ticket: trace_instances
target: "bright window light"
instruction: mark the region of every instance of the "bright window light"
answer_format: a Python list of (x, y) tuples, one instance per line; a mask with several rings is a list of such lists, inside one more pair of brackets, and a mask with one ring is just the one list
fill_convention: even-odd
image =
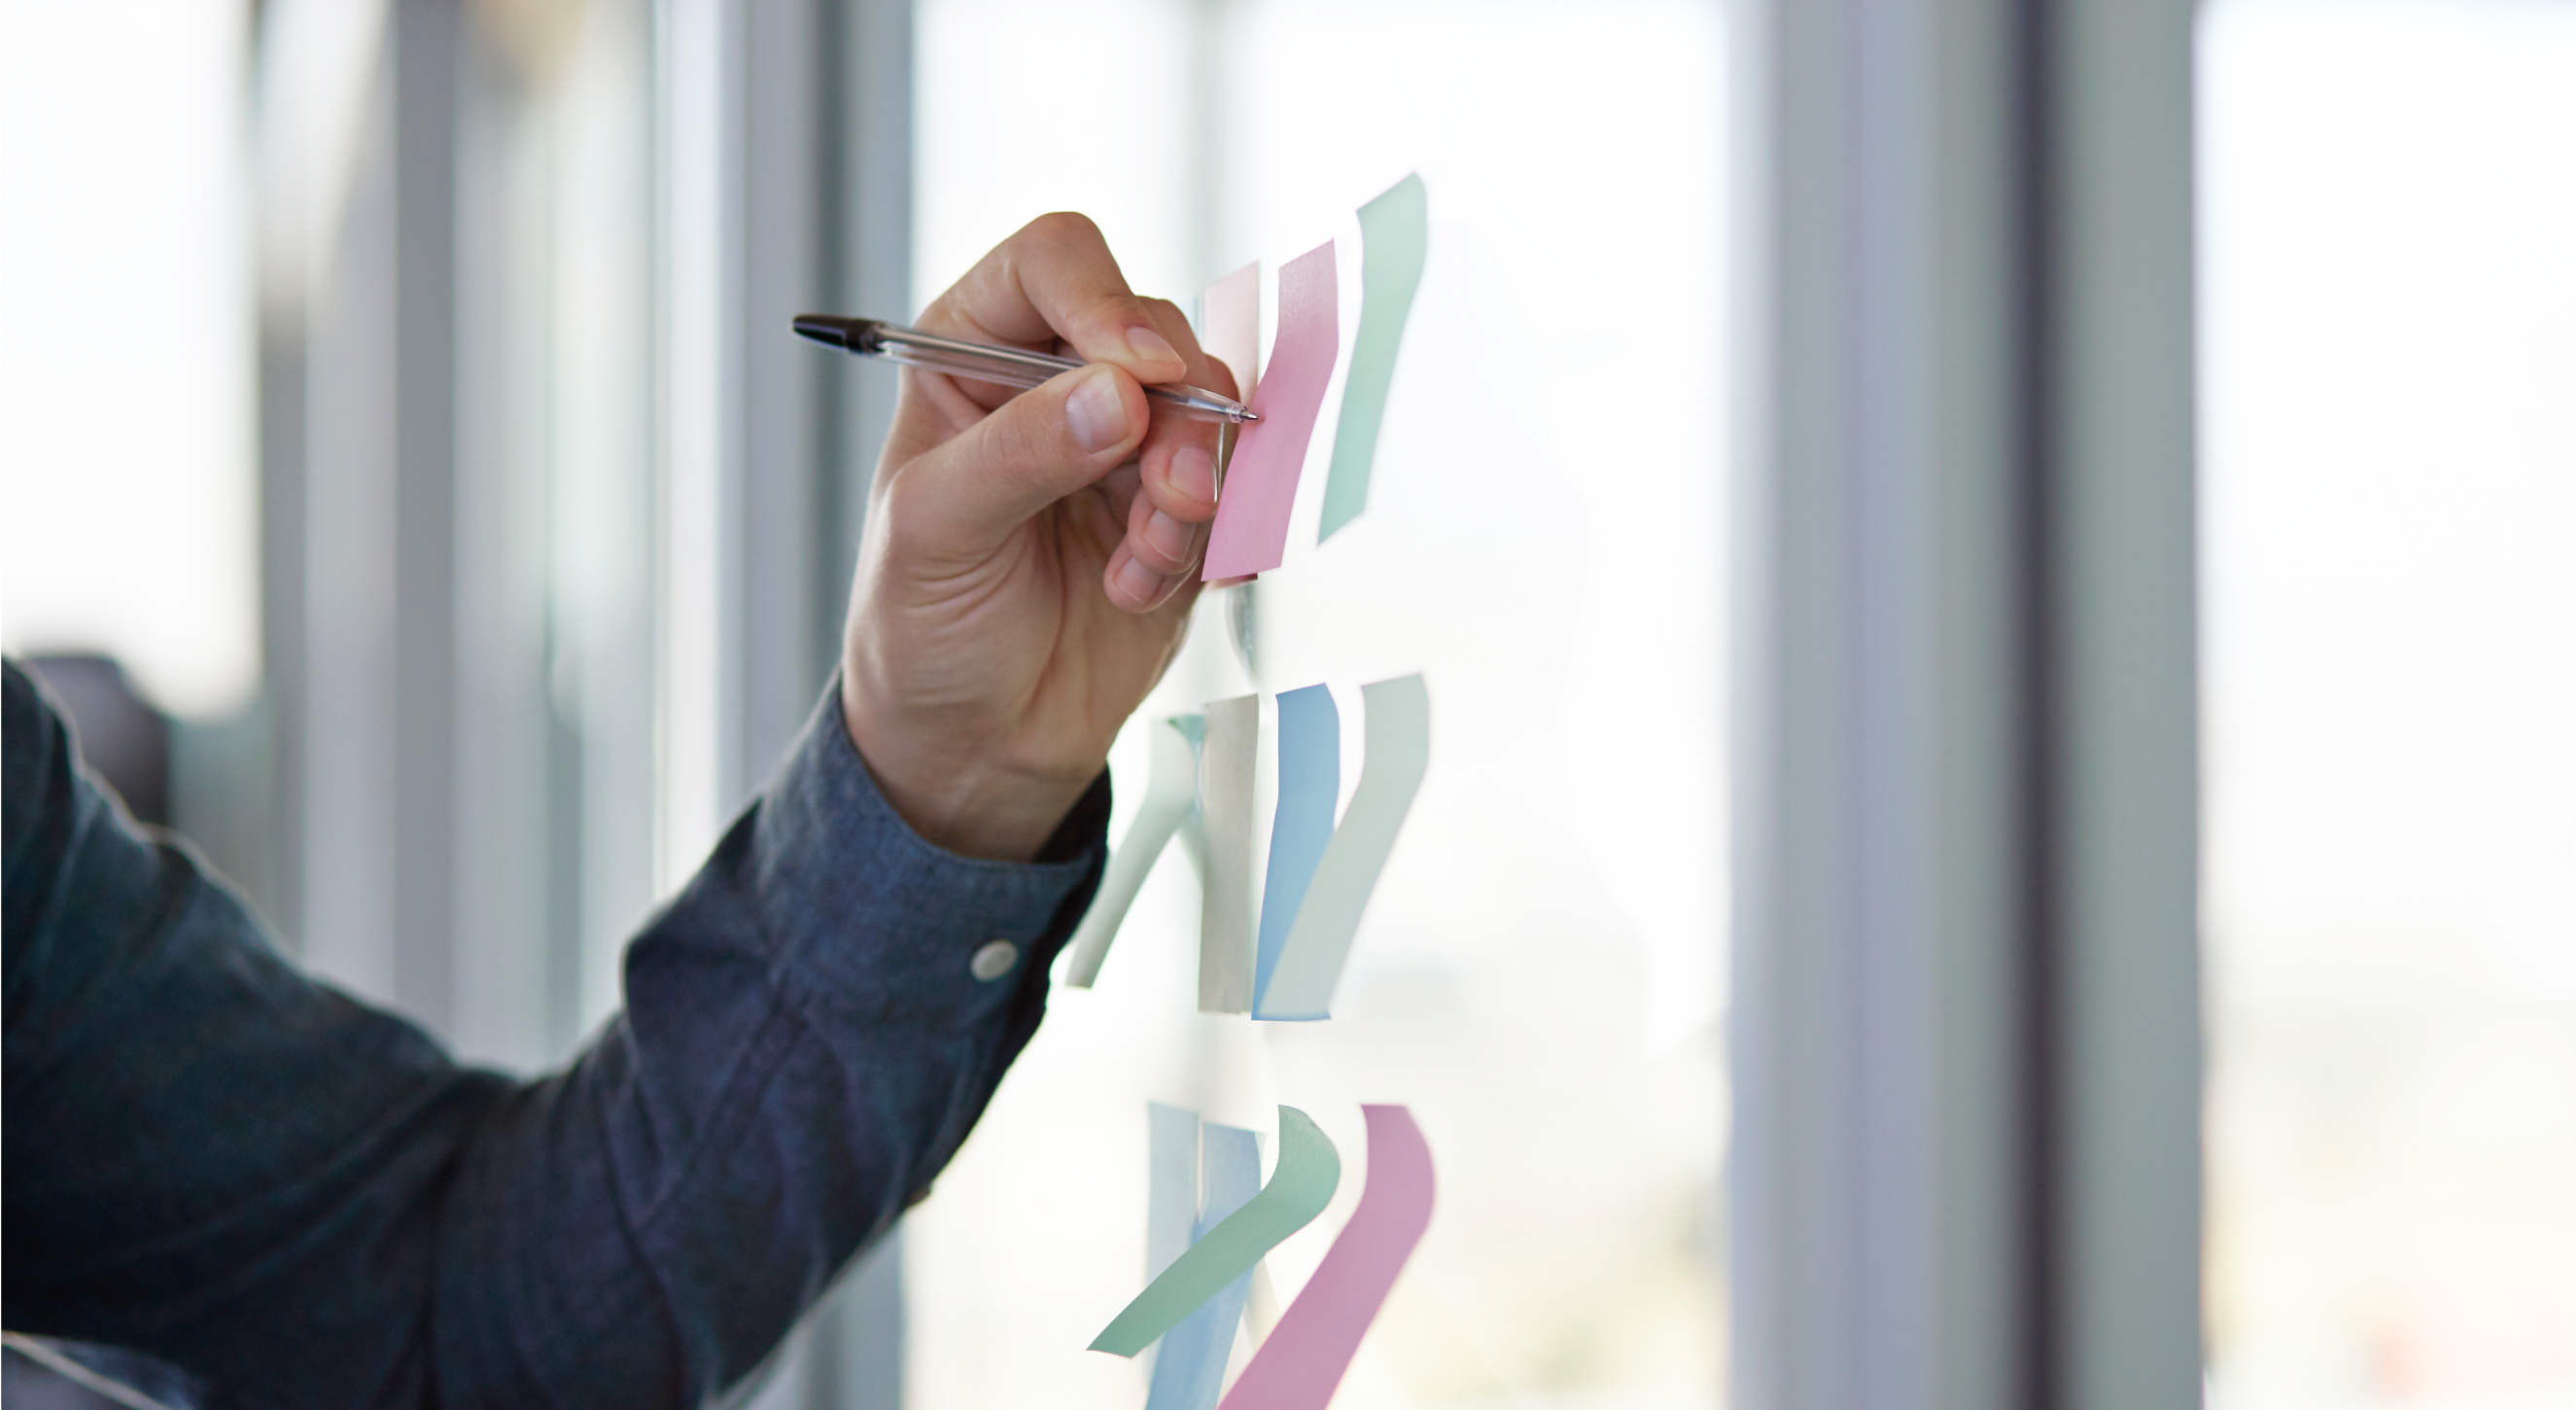
[(2211, 984), (2209, 1314), (2215, 1405), (2234, 1410), (2576, 1405), (2576, 503), (2576, 6), (2513, 0), (2219, 0), (2203, 18), (2201, 68), (2207, 926)]
[(221, 715), (247, 698), (259, 675), (253, 446), (255, 356), (244, 159), (247, 8), (198, 0), (108, 0), (70, 5), (14, 0), (0, 5), (0, 192), (11, 214), (0, 225), (0, 640), (11, 653), (82, 649), (115, 655), (154, 703), (183, 716)]

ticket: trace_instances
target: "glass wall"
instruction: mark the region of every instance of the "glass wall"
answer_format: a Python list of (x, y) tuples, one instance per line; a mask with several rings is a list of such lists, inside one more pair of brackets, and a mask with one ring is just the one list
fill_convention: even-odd
[[(1336, 241), (1345, 345), (1360, 307), (1358, 206), (1412, 170), (1428, 188), (1431, 251), (1393, 387), (1367, 512), (1319, 547), (1316, 512), (1338, 393), (1328, 393), (1283, 567), (1249, 588), (1207, 593), (1184, 654), (1141, 718), (1195, 710), (1211, 699), (1328, 684), (1342, 716), (1344, 799), (1361, 768), (1362, 683), (1420, 670), (1432, 700), (1431, 770), (1367, 914), (1330, 1023), (1272, 1024), (1196, 1013), (1197, 878), (1176, 846), (1154, 872), (1092, 992), (1058, 990), (1048, 1022), (956, 1164), (906, 1226), (911, 1404), (941, 1407), (1141, 1404), (1141, 1367), (1082, 1349), (1143, 1283), (1149, 1099), (1267, 1132), (1280, 1102), (1312, 1112), (1345, 1155), (1335, 1206), (1268, 1260), (1278, 1303), (1293, 1297), (1355, 1202), (1365, 1161), (1358, 1102), (1409, 1104), (1439, 1167), (1439, 1211), (1336, 1404), (1710, 1405), (1722, 1381), (1721, 1230), (1724, 775), (1725, 36), (1714, 4), (1213, 3), (1147, 0), (1113, 6), (926, 0), (917, 20), (916, 307), (1029, 216), (1062, 207), (1094, 215), (1138, 288), (1182, 303), (1220, 274)], [(1132, 726), (1115, 753), (1122, 831), (1147, 777), (1145, 740)]]
[[(1093, 992), (1069, 992), (902, 1243), (908, 1307), (852, 1311), (908, 1338), (904, 1400), (925, 1407), (1141, 1403), (1140, 1368), (1082, 1349), (1142, 1281), (1149, 1099), (1268, 1131), (1282, 1101), (1314, 1113), (1350, 1172), (1332, 1210), (1272, 1256), (1259, 1321), (1293, 1297), (1356, 1202), (1366, 1161), (1359, 1102), (1409, 1104), (1439, 1162), (1440, 1212), (1344, 1389), (1341, 1405), (1706, 1406), (1723, 1382), (1725, 525), (1726, 35), (1709, 0), (1562, 4), (1292, 0), (925, 0), (912, 10), (914, 308), (1031, 215), (1071, 207), (1098, 217), (1138, 287), (1183, 303), (1219, 274), (1337, 242), (1345, 344), (1360, 310), (1359, 204), (1414, 171), (1429, 190), (1430, 249), (1362, 518), (1319, 547), (1314, 513), (1338, 392), (1329, 396), (1287, 565), (1252, 588), (1213, 592), (1146, 719), (1228, 696), (1329, 684), (1343, 714), (1345, 801), (1363, 767), (1363, 683), (1420, 670), (1432, 698), (1432, 768), (1365, 921), (1330, 1024), (1262, 1025), (1194, 1010), (1197, 880), (1179, 850), (1162, 861)], [(871, 288), (863, 274), (773, 289), (766, 237), (832, 200), (860, 227), (890, 204), (771, 138), (815, 139), (834, 108), (782, 78), (810, 26), (865, 53), (902, 7), (584, 0), (131, 4), (0, 9), (1, 178), (15, 199), (86, 202), (93, 217), (0, 230), (8, 647), (104, 646), (176, 712), (250, 712), (222, 767), (179, 782), (178, 821), (235, 871), (318, 972), (421, 1019), (470, 1059), (532, 1070), (565, 1054), (616, 1000), (618, 948), (654, 898), (692, 868), (726, 806), (724, 751), (761, 752), (723, 677), (745, 655), (749, 485), (771, 471), (749, 430), (815, 420), (745, 345), (822, 367), (759, 299)], [(867, 1400), (893, 1378), (782, 1373), (770, 1404)], [(816, 571), (777, 589), (829, 626), (846, 585)], [(1115, 751), (1122, 832), (1149, 770), (1135, 729)], [(852, 1360), (873, 1345), (861, 1327), (824, 1349)], [(761, 688), (812, 699), (784, 670)]]
[(12, 214), (0, 224), (0, 591), (0, 640), (12, 654), (63, 650), (106, 653), (121, 661), (144, 696), (161, 709), (196, 720), (218, 719), (244, 707), (260, 671), (254, 442), (246, 27), (237, 5), (121, 0), (83, 6), (0, 5), (0, 197)]
[(257, 13), (264, 602), (277, 713), (278, 832), (294, 865), (276, 916), (310, 967), (360, 994), (411, 1013), (468, 1058), (528, 1071), (565, 1056), (616, 1003), (620, 947), (654, 898), (657, 521), (654, 19), (644, 0), (532, 0), (454, 8), (281, 0)]
[(2514, 0), (2220, 0), (2203, 17), (2201, 89), (2207, 927), (2211, 982), (2209, 1309), (2214, 1403), (2231, 1409), (2560, 1406), (2576, 1401), (2576, 560), (2576, 7)]

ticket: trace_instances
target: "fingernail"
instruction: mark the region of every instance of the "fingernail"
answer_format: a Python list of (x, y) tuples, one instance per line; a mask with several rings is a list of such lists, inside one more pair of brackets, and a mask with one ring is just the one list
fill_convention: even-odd
[(1192, 530), (1189, 526), (1159, 510), (1154, 510), (1144, 528), (1143, 537), (1161, 552), (1174, 561), (1185, 561), (1191, 547)]
[(1208, 451), (1196, 446), (1183, 446), (1176, 451), (1170, 463), (1169, 480), (1175, 490), (1202, 503), (1213, 503), (1216, 497), (1214, 458)]
[(1093, 368), (1068, 395), (1066, 405), (1068, 427), (1076, 440), (1086, 451), (1099, 452), (1120, 444), (1128, 435), (1127, 413), (1113, 375), (1106, 367)]
[(1142, 359), (1182, 364), (1183, 360), (1169, 342), (1148, 328), (1132, 327), (1127, 336), (1131, 349)]
[(1151, 603), (1162, 588), (1163, 576), (1152, 571), (1131, 555), (1120, 567), (1118, 573), (1119, 585), (1134, 602), (1141, 604)]

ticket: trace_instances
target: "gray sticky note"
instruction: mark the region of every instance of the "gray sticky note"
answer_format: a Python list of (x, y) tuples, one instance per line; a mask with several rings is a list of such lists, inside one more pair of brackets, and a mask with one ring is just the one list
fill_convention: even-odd
[(1252, 846), (1259, 725), (1258, 695), (1211, 702), (1205, 710), (1206, 730), (1200, 781), (1200, 808), (1206, 847), (1199, 978), (1199, 1010), (1213, 1013), (1247, 1013), (1250, 1007), (1254, 948), (1252, 877)]

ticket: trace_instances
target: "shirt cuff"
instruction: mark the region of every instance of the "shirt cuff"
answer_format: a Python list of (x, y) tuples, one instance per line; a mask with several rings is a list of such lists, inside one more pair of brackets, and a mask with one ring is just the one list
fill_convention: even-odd
[(755, 820), (759, 877), (753, 892), (773, 955), (834, 1008), (942, 1026), (991, 1016), (1033, 982), (1042, 992), (1045, 972), (1091, 900), (1105, 861), (1110, 789), (1105, 769), (1032, 863), (969, 859), (921, 839), (883, 797), (845, 729), (837, 676), (771, 786)]

